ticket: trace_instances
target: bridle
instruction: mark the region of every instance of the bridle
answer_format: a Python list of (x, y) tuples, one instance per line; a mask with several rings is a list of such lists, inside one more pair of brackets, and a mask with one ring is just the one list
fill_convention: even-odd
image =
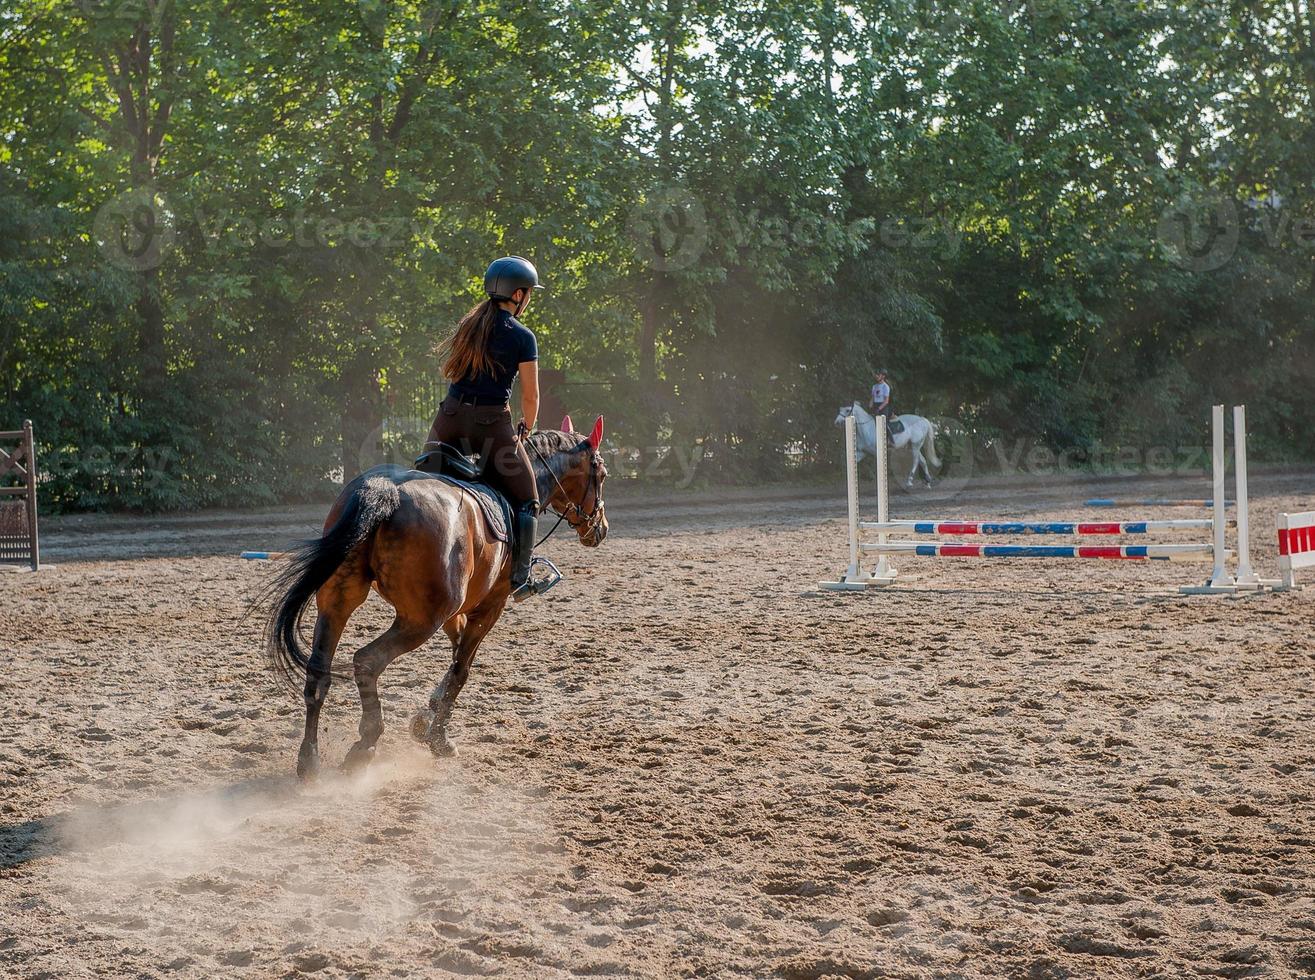
[[(570, 501), (565, 488), (547, 459), (527, 436), (524, 441), (529, 445), (563, 496), (568, 496), (568, 504), (564, 510), (556, 511), (558, 519), (553, 526), (536, 544), (536, 548), (544, 543), (556, 531), (563, 521), (580, 535), (595, 534), (605, 517), (605, 505), (601, 495), (601, 477), (602, 461), (599, 453), (593, 449), (590, 460), (590, 477), (583, 490), (579, 502)], [(592, 489), (595, 495), (595, 503), (592, 513), (586, 514), (582, 506)], [(579, 520), (572, 520), (569, 515), (575, 515)], [(541, 509), (549, 509), (546, 502)]]

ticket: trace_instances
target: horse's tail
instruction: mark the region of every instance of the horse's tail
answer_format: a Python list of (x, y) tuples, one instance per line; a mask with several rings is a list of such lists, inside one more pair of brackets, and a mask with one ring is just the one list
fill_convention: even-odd
[(925, 444), (926, 455), (931, 464), (939, 469), (942, 466), (941, 461), (937, 456), (935, 443), (936, 433), (936, 427), (933, 421), (928, 418), (928, 434)]
[(360, 479), (345, 495), (347, 499), (337, 520), (320, 538), (308, 541), (291, 552), (287, 566), (272, 583), (271, 592), (283, 594), (271, 613), (266, 629), (266, 645), (273, 667), (294, 686), (308, 668), (309, 656), (301, 647), (299, 627), (305, 609), (320, 589), (330, 580), (352, 551), (368, 538), (378, 526), (398, 509), (401, 497), (397, 484), (387, 476), (376, 475)]

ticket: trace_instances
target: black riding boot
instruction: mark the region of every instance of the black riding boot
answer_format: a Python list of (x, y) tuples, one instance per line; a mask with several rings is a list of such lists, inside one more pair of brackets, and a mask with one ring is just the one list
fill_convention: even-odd
[(536, 502), (527, 502), (516, 513), (515, 541), (512, 558), (511, 587), (511, 598), (516, 602), (520, 602), (538, 593), (530, 580), (531, 564), (538, 525), (537, 515), (538, 509)]

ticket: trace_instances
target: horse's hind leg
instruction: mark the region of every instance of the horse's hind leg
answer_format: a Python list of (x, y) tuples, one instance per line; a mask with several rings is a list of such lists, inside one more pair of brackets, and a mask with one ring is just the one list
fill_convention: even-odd
[(318, 731), (319, 716), (331, 684), (332, 659), (345, 624), (345, 618), (328, 616), (322, 613), (316, 619), (312, 650), (307, 667), (304, 694), (306, 710), (305, 729), (297, 760), (297, 775), (303, 780), (316, 778), (319, 770)]
[(385, 633), (358, 651), (354, 658), (354, 675), (362, 703), (362, 716), (359, 728), (359, 739), (349, 750), (343, 764), (344, 769), (353, 770), (367, 763), (372, 756), (375, 746), (383, 731), (383, 724), (377, 686), (379, 674), (397, 657), (422, 645), (439, 628), (436, 622), (403, 620), (400, 614)]
[(306, 717), (303, 740), (298, 754), (297, 773), (301, 779), (313, 779), (319, 771), (318, 728), (319, 717), (330, 687), (332, 662), (342, 633), (352, 612), (362, 604), (368, 596), (369, 582), (357, 573), (343, 573), (328, 582), (317, 597), (318, 614), (315, 625), (311, 653), (307, 667), (304, 694)]
[(933, 479), (925, 456), (920, 447), (916, 455), (917, 467), (921, 469), (926, 486), (929, 488), (933, 485)]

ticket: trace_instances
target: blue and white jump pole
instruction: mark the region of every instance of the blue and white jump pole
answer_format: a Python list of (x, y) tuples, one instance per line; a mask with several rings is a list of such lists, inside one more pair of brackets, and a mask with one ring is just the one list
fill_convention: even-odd
[[(877, 521), (865, 522), (859, 519), (856, 450), (856, 423), (852, 416), (845, 419), (846, 467), (848, 506), (849, 566), (838, 581), (818, 583), (821, 588), (831, 590), (860, 590), (891, 585), (898, 576), (887, 560), (892, 553), (932, 558), (968, 557), (1002, 559), (1212, 560), (1211, 577), (1201, 586), (1181, 587), (1184, 594), (1231, 594), (1240, 590), (1264, 588), (1276, 582), (1257, 578), (1250, 565), (1244, 406), (1234, 407), (1238, 574), (1236, 578), (1227, 570), (1226, 528), (1232, 523), (1226, 518), (1224, 414), (1223, 405), (1212, 408), (1212, 515), (1208, 518), (1100, 521), (1014, 521), (890, 520), (888, 513), (888, 448), (884, 417), (878, 417), (876, 434), (878, 481)], [(974, 536), (1021, 536), (1044, 535), (1089, 536), (1133, 536), (1188, 530), (1211, 530), (1211, 541), (1186, 544), (1037, 545), (1027, 544), (973, 544), (960, 541), (921, 542), (887, 540), (890, 534)], [(869, 573), (862, 566), (863, 553), (879, 555), (877, 566)], [(862, 531), (877, 531), (876, 542), (861, 541)]]

